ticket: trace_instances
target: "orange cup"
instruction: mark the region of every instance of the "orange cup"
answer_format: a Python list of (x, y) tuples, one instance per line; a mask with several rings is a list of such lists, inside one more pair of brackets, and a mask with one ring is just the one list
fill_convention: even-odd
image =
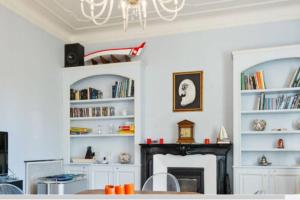
[(116, 185), (118, 186), (115, 186), (115, 194), (125, 194), (125, 190), (124, 186), (120, 185)]
[(106, 185), (105, 188), (105, 194), (108, 195), (115, 194), (115, 189), (113, 185)]
[(135, 189), (134, 184), (125, 184), (124, 186), (125, 190), (125, 194), (135, 194), (135, 192), (134, 187)]

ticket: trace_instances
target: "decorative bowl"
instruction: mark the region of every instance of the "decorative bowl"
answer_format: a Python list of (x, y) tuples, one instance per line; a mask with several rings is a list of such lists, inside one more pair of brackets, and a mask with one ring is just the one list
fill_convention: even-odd
[(252, 126), (253, 130), (258, 131), (264, 131), (266, 127), (267, 124), (265, 120), (261, 119), (256, 119), (252, 122)]
[(121, 153), (119, 156), (119, 162), (122, 164), (126, 164), (130, 163), (131, 158), (130, 154), (126, 153)]

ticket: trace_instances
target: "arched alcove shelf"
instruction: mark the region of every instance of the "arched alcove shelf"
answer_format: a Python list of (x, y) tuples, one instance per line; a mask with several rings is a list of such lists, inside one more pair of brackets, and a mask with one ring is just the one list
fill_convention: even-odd
[[(142, 111), (141, 107), (142, 103), (142, 66), (140, 61), (132, 62), (67, 68), (62, 69), (63, 83), (63, 122), (64, 158), (66, 166), (72, 166), (75, 171), (80, 169), (81, 166), (86, 166), (93, 173), (103, 170), (100, 174), (107, 169), (112, 170), (119, 165), (119, 155), (122, 153), (127, 153), (131, 155), (131, 160), (129, 164), (119, 166), (128, 167), (127, 171), (135, 174), (129, 176), (139, 180), (139, 174), (137, 168), (140, 162), (140, 156), (139, 145), (142, 135)], [(103, 95), (102, 98), (70, 99), (70, 90), (77, 91), (83, 90), (88, 88), (93, 88), (97, 90), (101, 90)], [(109, 164), (101, 165), (96, 162), (91, 164), (81, 163), (73, 163), (72, 161), (78, 158), (84, 159), (86, 151), (89, 145), (96, 154), (96, 160), (100, 161), (104, 156), (109, 158)], [(70, 127), (88, 128), (92, 130), (87, 134), (70, 135)], [(120, 97), (113, 96), (113, 87), (116, 83), (123, 84), (119, 89), (123, 89), (128, 92)], [(118, 129), (125, 125), (130, 125), (134, 126), (134, 133), (121, 134)], [(73, 108), (80, 109), (87, 109), (88, 115), (70, 116)], [(106, 177), (99, 176), (97, 180), (90, 174), (92, 184), (96, 184)], [(129, 81), (133, 81), (131, 85), (134, 91), (130, 91), (132, 95), (129, 95)], [(110, 109), (113, 108), (113, 112), (103, 114), (104, 110)], [(96, 112), (96, 107), (102, 115), (95, 115), (90, 113)]]
[[(300, 66), (300, 45), (292, 45), (279, 47), (237, 51), (233, 52), (233, 70), (234, 76), (233, 84), (234, 124), (234, 189), (236, 193), (246, 193), (242, 191), (251, 191), (252, 187), (247, 181), (253, 181), (252, 177), (257, 181), (256, 185), (260, 185), (264, 193), (277, 193), (272, 188), (278, 186), (268, 185), (276, 175), (274, 169), (282, 170), (283, 166), (286, 171), (281, 174), (287, 177), (289, 173), (295, 173), (295, 177), (300, 177), (300, 150), (299, 144), (300, 138), (300, 130), (295, 126), (296, 121), (300, 119), (300, 111), (299, 107), (291, 107), (293, 101), (285, 107), (276, 106), (276, 99), (280, 97), (297, 99), (300, 94), (300, 87), (290, 87), (289, 84), (293, 76)], [(251, 76), (257, 72), (262, 72), (264, 76), (265, 89), (243, 89), (241, 75)], [(266, 120), (266, 128), (262, 131), (256, 131), (253, 127), (253, 123), (255, 119)], [(272, 164), (268, 166), (260, 166), (259, 161), (264, 154)], [(284, 143), (284, 149), (277, 148), (277, 143), (279, 139), (283, 139)], [(253, 185), (253, 194), (257, 191), (255, 187)], [(262, 102), (268, 107), (262, 106)], [(294, 172), (287, 170), (299, 170)], [(252, 176), (248, 176), (251, 171)], [(245, 188), (246, 185), (251, 188)], [(295, 185), (295, 187), (299, 187), (300, 185)], [(289, 191), (290, 187), (285, 189)], [(286, 102), (290, 102), (287, 98)], [(288, 182), (290, 180), (283, 180)]]

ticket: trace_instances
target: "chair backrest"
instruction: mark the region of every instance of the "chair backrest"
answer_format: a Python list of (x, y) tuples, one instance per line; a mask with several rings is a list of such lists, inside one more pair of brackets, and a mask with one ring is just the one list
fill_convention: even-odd
[(17, 187), (11, 184), (0, 184), (0, 194), (3, 195), (10, 195), (10, 194), (14, 195), (19, 194), (23, 194), (23, 191)]
[(176, 177), (173, 175), (169, 173), (157, 173), (148, 178), (144, 184), (142, 188), (142, 191), (148, 192), (157, 191), (176, 192), (180, 192), (180, 186), (178, 181)]

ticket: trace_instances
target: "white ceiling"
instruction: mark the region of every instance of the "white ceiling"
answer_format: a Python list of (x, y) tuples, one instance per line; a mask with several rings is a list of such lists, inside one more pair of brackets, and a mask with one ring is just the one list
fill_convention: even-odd
[(129, 39), (177, 33), (190, 31), (203, 30), (249, 24), (295, 19), (300, 19), (300, 0), (186, 0), (186, 5), (180, 13), (176, 20), (172, 22), (167, 22), (160, 19), (153, 8), (151, 0), (148, 3), (148, 17), (146, 30), (142, 30), (135, 19), (130, 22), (128, 31), (125, 34), (122, 27), (121, 11), (117, 4), (118, 0), (115, 0), (114, 8), (111, 19), (103, 26), (97, 26), (83, 17), (80, 10), (80, 0), (0, 0), (1, 3), (44, 29), (67, 42), (95, 42), (110, 41), (118, 39)]

